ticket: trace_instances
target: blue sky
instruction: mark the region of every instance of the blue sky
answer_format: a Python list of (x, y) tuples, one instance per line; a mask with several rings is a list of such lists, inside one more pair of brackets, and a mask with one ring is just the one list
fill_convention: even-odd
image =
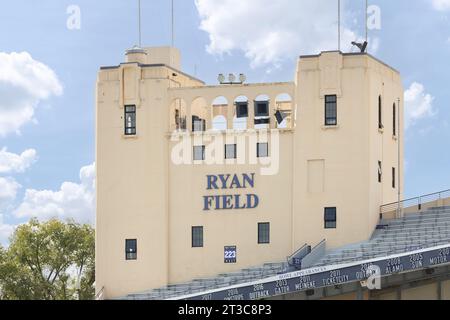
[[(62, 218), (72, 217), (82, 221), (92, 221), (93, 217), (94, 108), (95, 81), (99, 66), (116, 65), (124, 60), (124, 50), (137, 43), (136, 0), (43, 0), (36, 2), (28, 0), (2, 1), (0, 13), (0, 151), (0, 243), (4, 242), (15, 226), (34, 216), (45, 219), (54, 211)], [(239, 0), (175, 0), (176, 28), (176, 45), (182, 52), (184, 70), (214, 85), (218, 73), (246, 73), (249, 82), (272, 81), (289, 81), (293, 79), (298, 54), (314, 54), (319, 50), (336, 49), (335, 0), (301, 0), (297, 1)], [(410, 123), (406, 132), (406, 162), (405, 197), (450, 188), (450, 89), (450, 0), (368, 1), (381, 9), (381, 30), (370, 30), (371, 53), (401, 71), (407, 96), (407, 116)], [(143, 14), (143, 44), (147, 46), (169, 45), (170, 41), (170, 0), (142, 0)], [(350, 41), (363, 34), (363, 1), (344, 1), (343, 48), (348, 51)], [(71, 30), (66, 27), (70, 15), (66, 11), (71, 4), (79, 7), (81, 20), (80, 29)], [(19, 109), (33, 112), (32, 116), (19, 113)], [(30, 78), (41, 91), (34, 90)], [(26, 77), (32, 68), (33, 77)]]

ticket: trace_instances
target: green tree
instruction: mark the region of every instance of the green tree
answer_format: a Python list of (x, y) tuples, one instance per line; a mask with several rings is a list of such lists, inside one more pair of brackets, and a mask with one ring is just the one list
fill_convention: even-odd
[(88, 225), (81, 225), (71, 221), (64, 223), (55, 219), (41, 224), (37, 219), (32, 219), (29, 223), (19, 226), (11, 237), (10, 246), (6, 249), (0, 249), (0, 298), (5, 299), (61, 300), (78, 299), (92, 299), (94, 295), (94, 264), (95, 256), (94, 229)]

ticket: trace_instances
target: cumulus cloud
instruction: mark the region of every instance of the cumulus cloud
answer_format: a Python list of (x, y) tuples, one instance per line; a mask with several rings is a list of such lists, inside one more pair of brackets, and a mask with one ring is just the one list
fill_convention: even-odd
[(40, 101), (45, 100), (53, 96), (62, 95), (63, 89), (54, 71), (44, 64), (33, 59), (30, 54), (26, 52), (8, 54), (0, 51), (0, 136), (5, 136), (10, 133), (15, 132), (20, 132), (20, 128), (27, 123), (33, 120), (34, 113), (35, 109)]
[(425, 118), (434, 116), (436, 112), (433, 106), (434, 97), (426, 92), (424, 87), (421, 83), (414, 82), (405, 92), (405, 125), (407, 129), (410, 126), (415, 124), (419, 120)]
[(6, 246), (7, 245), (9, 241), (9, 237), (11, 236), (15, 229), (15, 226), (5, 223), (2, 214), (0, 214), (0, 245)]
[[(276, 65), (286, 58), (290, 58), (303, 54), (314, 54), (326, 50), (335, 50), (337, 46), (337, 16), (335, 0), (323, 0), (319, 1), (307, 0), (244, 0), (196, 0), (195, 3), (201, 19), (200, 28), (209, 34), (210, 43), (207, 48), (208, 53), (219, 55), (237, 50), (243, 51), (253, 67), (256, 67), (269, 64)], [(358, 38), (354, 32), (347, 28), (342, 27), (342, 38), (343, 50), (350, 49), (350, 43)]]
[(64, 182), (58, 191), (46, 190), (38, 190), (30, 189), (26, 190), (24, 200), (14, 212), (14, 215), (18, 218), (28, 218), (35, 217), (41, 220), (47, 220), (53, 218), (57, 218), (63, 220), (71, 218), (80, 223), (93, 223), (94, 219), (95, 201), (95, 164), (87, 166), (80, 169), (80, 183)]
[(20, 154), (11, 153), (7, 151), (7, 147), (0, 150), (0, 174), (18, 173), (22, 173), (32, 165), (37, 159), (37, 154), (36, 150), (32, 149), (26, 150)]
[(432, 0), (433, 7), (437, 10), (439, 11), (443, 11), (450, 10), (450, 0)]
[(7, 177), (9, 178), (0, 177), (0, 209), (5, 207), (10, 204), (10, 202), (14, 200), (16, 198), (17, 192), (21, 187), (22, 186), (18, 183), (12, 178)]

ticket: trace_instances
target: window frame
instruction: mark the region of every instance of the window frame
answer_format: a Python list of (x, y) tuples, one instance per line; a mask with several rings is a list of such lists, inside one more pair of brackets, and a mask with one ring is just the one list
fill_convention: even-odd
[[(125, 239), (125, 260), (128, 261), (132, 261), (137, 260), (137, 239)], [(135, 245), (129, 245), (131, 243)], [(128, 250), (131, 249), (134, 248), (134, 250)]]
[[(224, 156), (225, 160), (232, 160), (237, 159), (237, 144), (225, 144), (224, 153), (225, 151)], [(230, 158), (228, 157), (227, 152), (227, 148), (230, 148), (228, 147), (233, 147), (234, 149), (234, 157)]]
[[(203, 248), (204, 246), (204, 227), (202, 226), (192, 226), (191, 229), (191, 248)], [(199, 233), (194, 233), (196, 232), (201, 232)]]
[[(237, 102), (235, 103), (236, 107), (236, 118), (240, 119), (244, 118), (248, 118), (249, 116), (248, 101), (246, 102)], [(245, 112), (241, 113), (240, 111), (245, 108)]]
[[(269, 117), (270, 115), (270, 101), (254, 101), (255, 117)], [(259, 105), (262, 105), (263, 103), (266, 107), (266, 111), (264, 112), (259, 112)]]
[(393, 136), (396, 137), (397, 135), (397, 106), (395, 102), (393, 105)]
[[(258, 223), (258, 244), (270, 244), (270, 222), (260, 222), (262, 223)], [(267, 227), (267, 229), (262, 229), (263, 227)]]
[(396, 189), (396, 168), (394, 167), (392, 167), (392, 188), (395, 189)]
[[(269, 143), (267, 142), (260, 142), (262, 143), (257, 143), (257, 147), (256, 145), (257, 151), (256, 149), (257, 153), (257, 158), (265, 158), (269, 157)], [(267, 147), (266, 151), (266, 155), (261, 155), (260, 148), (262, 145), (266, 145)]]
[(382, 161), (378, 161), (378, 182), (381, 183), (382, 183), (383, 179), (383, 172), (382, 165)]
[[(324, 228), (327, 229), (337, 229), (337, 207), (325, 207), (324, 210)], [(332, 214), (334, 214), (334, 219), (329, 219), (329, 214), (328, 216), (330, 210), (333, 210)]]
[[(325, 95), (324, 99), (325, 105), (325, 111), (324, 118), (325, 126), (337, 126), (338, 124), (338, 115), (337, 111), (338, 107), (338, 100), (337, 95)], [(328, 116), (329, 112), (333, 114), (333, 116)], [(335, 101), (329, 101), (332, 97)], [(332, 106), (334, 109), (329, 110)]]
[[(206, 146), (204, 145), (200, 145), (202, 146), (193, 146), (193, 152), (192, 157), (193, 155), (193, 161), (203, 161), (205, 160), (205, 156)], [(202, 148), (202, 158), (200, 159), (196, 159), (196, 149), (198, 148)]]
[(384, 129), (383, 120), (383, 116), (382, 103), (383, 105), (382, 97), (383, 96), (379, 95), (378, 100), (378, 128), (379, 130), (383, 130)]
[[(135, 136), (137, 133), (137, 109), (135, 105), (125, 105), (124, 110), (124, 135), (129, 136)], [(128, 126), (128, 115), (133, 115), (134, 117), (135, 118), (131, 121), (134, 122), (134, 126)], [(133, 111), (128, 111), (128, 108), (133, 108)], [(128, 131), (131, 130), (131, 132)]]

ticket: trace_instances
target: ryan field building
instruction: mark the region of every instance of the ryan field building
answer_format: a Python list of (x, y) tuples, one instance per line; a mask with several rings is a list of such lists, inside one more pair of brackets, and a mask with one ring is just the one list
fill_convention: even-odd
[(314, 246), (326, 240), (326, 248), (333, 249), (370, 239), (380, 220), (380, 205), (397, 201), (403, 182), (403, 88), (399, 72), (368, 54), (349, 54), (329, 52), (299, 58), (293, 81), (280, 83), (226, 83), (210, 86), (180, 70), (180, 54), (175, 48), (129, 49), (126, 62), (114, 67), (102, 67), (98, 73), (96, 108), (97, 217), (96, 224), (96, 288), (106, 298), (114, 298), (234, 272), (264, 264), (284, 261), (305, 245)]

